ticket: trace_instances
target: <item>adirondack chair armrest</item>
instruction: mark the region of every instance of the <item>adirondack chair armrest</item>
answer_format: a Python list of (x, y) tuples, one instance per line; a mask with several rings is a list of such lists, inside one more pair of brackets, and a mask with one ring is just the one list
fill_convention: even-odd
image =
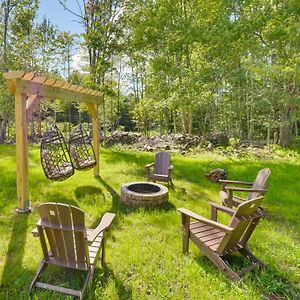
[(39, 235), (37, 227), (36, 227), (32, 230), (31, 234), (32, 232), (33, 237), (39, 237)]
[(231, 187), (226, 186), (225, 189), (225, 190), (230, 191), (246, 192), (253, 192), (264, 193), (268, 191), (267, 189), (259, 189), (247, 188)]
[(102, 218), (99, 224), (98, 225), (88, 237), (88, 242), (92, 242), (96, 239), (99, 234), (110, 227), (115, 216), (115, 214), (113, 213), (105, 213)]
[(155, 165), (155, 162), (151, 162), (153, 163), (150, 163), (146, 165), (145, 166), (146, 170), (147, 169)]
[(202, 222), (215, 228), (225, 232), (229, 232), (233, 231), (233, 228), (230, 227), (217, 222), (207, 218), (200, 216), (197, 214), (187, 209), (183, 208), (178, 208), (177, 211), (178, 211), (185, 215), (198, 221)]
[(230, 208), (226, 206), (221, 205), (213, 202), (208, 202), (209, 205), (211, 205), (212, 209), (218, 210), (228, 214), (232, 216), (235, 212), (235, 210)]
[[(232, 196), (228, 193), (224, 191), (220, 191), (219, 194), (222, 201), (226, 201), (227, 199), (231, 197)], [(235, 195), (234, 198), (235, 201), (242, 201), (240, 202), (246, 201), (246, 199), (241, 197), (239, 197)]]
[(147, 177), (150, 173), (150, 168), (154, 166), (155, 164), (155, 162), (151, 162), (153, 163), (150, 163), (146, 165), (145, 164), (145, 168), (147, 175)]
[(239, 181), (231, 180), (227, 180), (219, 179), (219, 182), (225, 184), (232, 184), (241, 185), (245, 185), (252, 186), (253, 184), (253, 182), (247, 182)]

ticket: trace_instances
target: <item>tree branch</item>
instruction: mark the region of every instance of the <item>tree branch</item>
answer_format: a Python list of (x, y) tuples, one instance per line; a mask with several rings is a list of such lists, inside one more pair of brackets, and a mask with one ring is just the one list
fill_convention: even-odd
[(261, 33), (256, 31), (256, 32), (253, 33), (258, 37), (259, 37), (259, 38), (264, 45), (267, 46), (268, 46), (268, 44), (264, 39)]
[[(84, 20), (84, 16), (80, 15), (77, 13), (73, 11), (69, 8), (67, 7), (65, 3), (61, 0), (58, 0), (58, 2), (62, 5), (64, 9), (72, 14), (77, 17), (83, 20)], [(78, 1), (77, 4), (79, 4)]]

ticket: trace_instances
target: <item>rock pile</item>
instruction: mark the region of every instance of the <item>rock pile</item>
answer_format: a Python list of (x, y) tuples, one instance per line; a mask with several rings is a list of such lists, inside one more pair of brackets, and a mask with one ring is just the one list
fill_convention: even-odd
[(121, 132), (115, 131), (107, 140), (107, 145), (110, 146), (118, 144), (127, 145), (132, 145), (138, 142), (139, 138), (141, 138), (141, 135), (136, 133), (130, 132)]
[(137, 149), (143, 151), (152, 151), (169, 150), (176, 151), (180, 152), (187, 151), (191, 148), (199, 146), (209, 149), (219, 145), (226, 146), (229, 144), (229, 138), (224, 134), (217, 134), (205, 137), (201, 136), (194, 135), (172, 134), (164, 135), (160, 137), (150, 137), (148, 138), (137, 133), (127, 132), (118, 132), (116, 131), (108, 138), (107, 143), (108, 146), (119, 144), (132, 146)]
[(226, 179), (227, 177), (227, 172), (223, 169), (219, 168), (215, 168), (217, 169), (214, 169), (210, 171), (206, 174), (206, 177), (210, 180), (214, 182), (218, 182), (220, 178), (221, 179)]

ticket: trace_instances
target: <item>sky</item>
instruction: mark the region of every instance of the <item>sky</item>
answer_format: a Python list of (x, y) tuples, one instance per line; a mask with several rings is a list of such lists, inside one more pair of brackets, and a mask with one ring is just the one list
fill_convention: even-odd
[[(83, 33), (84, 29), (82, 24), (78, 23), (78, 18), (63, 8), (63, 7), (58, 0), (40, 0), (40, 4), (38, 14), (38, 23), (42, 20), (44, 15), (48, 19), (62, 31), (69, 31), (72, 33)], [(84, 58), (84, 49), (79, 47), (75, 49), (71, 59), (71, 69), (76, 70), (83, 71), (84, 66), (87, 66), (87, 62)], [(72, 11), (80, 15), (80, 8), (78, 7), (78, 3), (82, 3), (82, 0), (66, 0), (66, 6)], [(121, 81), (123, 93), (128, 93), (128, 87), (129, 83), (125, 79)], [(128, 72), (127, 68), (125, 72)]]
[[(38, 12), (38, 23), (42, 20), (44, 16), (51, 21), (51, 23), (57, 26), (59, 30), (64, 31), (69, 31), (72, 33), (82, 33), (84, 29), (82, 24), (78, 23), (78, 18), (68, 11), (64, 9), (62, 5), (60, 4), (58, 0), (40, 0), (40, 4)], [(82, 49), (79, 48), (75, 50), (72, 56), (71, 67), (74, 70), (81, 70), (86, 64), (82, 58), (84, 53)], [(79, 8), (76, 0), (67, 0), (66, 5), (70, 10), (76, 12), (74, 13), (80, 14), (80, 8)], [(79, 0), (77, 1), (80, 3), (83, 1)]]
[[(40, 0), (40, 5), (38, 13), (38, 21), (42, 20), (44, 15), (48, 19), (61, 30), (65, 31), (69, 31), (73, 33), (79, 33), (83, 32), (83, 27), (80, 23), (76, 22), (79, 19), (77, 18), (69, 12), (65, 10), (58, 0)], [(80, 14), (80, 10), (76, 0), (67, 0), (66, 3), (68, 8), (77, 13)], [(81, 0), (77, 1), (81, 4)]]

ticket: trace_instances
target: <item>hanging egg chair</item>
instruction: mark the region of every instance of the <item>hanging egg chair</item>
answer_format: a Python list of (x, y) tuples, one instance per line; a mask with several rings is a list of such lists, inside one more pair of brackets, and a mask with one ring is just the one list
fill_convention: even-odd
[(74, 169), (70, 157), (68, 148), (64, 138), (61, 132), (55, 123), (51, 128), (44, 133), (41, 141), (40, 152), (41, 162), (43, 170), (45, 174), (48, 179), (57, 181), (61, 181), (65, 180), (74, 174)]
[(87, 170), (93, 168), (97, 163), (94, 150), (91, 141), (90, 137), (82, 124), (78, 124), (72, 131), (70, 135), (69, 142), (70, 155), (72, 160), (73, 165), (76, 170)]

